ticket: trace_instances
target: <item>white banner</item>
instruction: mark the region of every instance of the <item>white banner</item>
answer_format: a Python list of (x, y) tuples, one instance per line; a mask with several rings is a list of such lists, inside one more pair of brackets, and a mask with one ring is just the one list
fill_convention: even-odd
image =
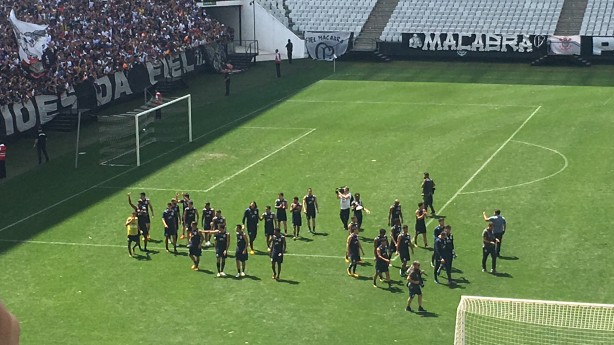
[(311, 59), (331, 61), (342, 55), (346, 52), (351, 34), (351, 32), (335, 32), (327, 33), (305, 32), (305, 38), (306, 46)]
[(11, 10), (9, 19), (16, 37), (19, 48), (19, 55), (21, 60), (27, 64), (31, 64), (42, 60), (43, 53), (51, 39), (47, 32), (47, 25), (39, 25), (18, 20), (15, 15), (14, 10)]
[(578, 35), (574, 36), (551, 36), (548, 38), (549, 48), (549, 54), (554, 55), (581, 55), (581, 37)]
[(614, 52), (614, 37), (593, 37), (593, 55), (602, 55), (602, 52)]

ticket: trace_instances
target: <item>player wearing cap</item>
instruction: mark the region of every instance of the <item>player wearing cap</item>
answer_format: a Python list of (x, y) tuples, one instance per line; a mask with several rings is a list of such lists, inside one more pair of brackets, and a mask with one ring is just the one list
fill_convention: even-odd
[(350, 263), (347, 269), (347, 275), (357, 278), (360, 277), (356, 274), (356, 270), (357, 264), (361, 261), (360, 252), (364, 256), (364, 252), (358, 236), (359, 228), (354, 226), (351, 233), (347, 238), (346, 251), (346, 257), (349, 257)]
[(493, 233), (498, 241), (496, 245), (496, 255), (500, 257), (500, 252), (502, 241), (503, 236), (506, 230), (506, 222), (505, 218), (501, 215), (501, 211), (495, 208), (493, 216), (488, 217), (484, 211), (483, 216), (484, 220), (488, 222), (492, 222), (493, 226)]
[(416, 222), (415, 223), (415, 232), (414, 243), (417, 247), (417, 239), (419, 234), (422, 234), (424, 245), (424, 247), (428, 247), (426, 235), (426, 226), (425, 219), (427, 215), (427, 211), (424, 207), (424, 203), (420, 202), (418, 205), (418, 208), (415, 213)]
[[(135, 248), (138, 246), (141, 251), (142, 249), (140, 243), (138, 224), (137, 215), (136, 209), (126, 220), (125, 225), (127, 230), (128, 252), (130, 257), (134, 257), (135, 253)], [(134, 246), (130, 247), (133, 242)]]
[(316, 213), (319, 213), (319, 208), (317, 198), (313, 193), (312, 188), (308, 188), (307, 195), (304, 196), (303, 201), (304, 211), (306, 215), (307, 221), (308, 229), (310, 233), (315, 234), (316, 230), (316, 223), (315, 219), (316, 217)]
[[(280, 228), (274, 228), (274, 233), (271, 242), (270, 259), (271, 257), (272, 268), (273, 274), (272, 279), (279, 280), (280, 274), (281, 273), (284, 254), (286, 250), (286, 243), (285, 236), (281, 232)], [(275, 268), (277, 264), (277, 269)]]
[[(236, 278), (244, 277), (245, 275), (246, 262), (248, 259), (247, 245), (248, 241), (248, 237), (244, 231), (243, 225), (237, 223), (236, 228), (236, 236), (237, 242), (235, 254), (236, 265), (237, 269), (237, 273)], [(251, 241), (251, 237), (249, 240)]]
[(421, 184), (423, 200), (425, 205), (425, 209), (428, 209), (430, 207), (432, 216), (435, 216), (436, 212), (433, 206), (433, 197), (435, 190), (435, 184), (433, 180), (429, 178), (429, 173), (425, 171), (422, 184)]
[(407, 271), (407, 284), (409, 291), (409, 297), (407, 302), (406, 311), (413, 312), (411, 308), (411, 304), (413, 299), (417, 294), (418, 298), (419, 308), (418, 311), (423, 312), (427, 311), (422, 307), (422, 293), (421, 289), (424, 285), (422, 277), (423, 272), (420, 268), (420, 261), (414, 261), (411, 268)]
[(395, 223), (395, 219), (400, 219), (401, 225), (403, 222), (403, 216), (401, 208), (400, 202), (397, 198), (389, 209), (388, 222), (388, 226), (390, 226)]
[(408, 232), (408, 226), (403, 224), (402, 228), (402, 232), (397, 238), (397, 247), (396, 254), (399, 256), (402, 263), (402, 266), (400, 270), (400, 275), (404, 276), (408, 269), (407, 264), (410, 260), (410, 249), (412, 254), (414, 254), (414, 248), (412, 243), (410, 234)]
[(253, 245), (254, 241), (257, 236), (257, 232), (258, 224), (260, 217), (256, 202), (252, 201), (246, 209), (243, 216), (242, 220), (242, 224), (245, 226), (247, 222), (247, 231), (249, 238), (250, 254), (253, 255), (255, 254)]

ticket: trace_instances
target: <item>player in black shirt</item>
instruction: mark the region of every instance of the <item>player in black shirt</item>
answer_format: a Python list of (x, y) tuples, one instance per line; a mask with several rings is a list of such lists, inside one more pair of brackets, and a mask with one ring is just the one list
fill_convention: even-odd
[(174, 252), (177, 253), (177, 229), (175, 219), (175, 213), (172, 207), (172, 203), (169, 202), (167, 205), (167, 209), (163, 212), (162, 217), (162, 221), (164, 228), (165, 243), (166, 251), (170, 253), (168, 246), (169, 239), (171, 239), (174, 247)]
[(286, 211), (287, 207), (287, 202), (284, 198), (284, 194), (280, 192), (278, 198), (275, 202), (275, 206), (277, 215), (276, 214), (277, 222), (277, 227), (281, 229), (281, 225), (283, 222), (284, 230), (284, 234), (287, 235), (287, 215)]
[[(179, 193), (177, 193), (175, 197), (176, 198), (171, 199), (172, 206), (174, 213), (175, 211), (175, 216), (177, 229), (182, 228), (183, 230), (183, 224), (181, 220), (181, 211), (178, 203)], [(182, 234), (181, 238), (185, 238)]]
[(370, 211), (364, 207), (361, 197), (360, 193), (356, 193), (355, 192), (353, 201), (351, 203), (351, 209), (353, 210), (354, 216), (356, 219), (359, 229), (362, 229), (362, 225), (363, 215), (362, 211), (364, 210), (367, 214), (370, 214)]
[(187, 208), (188, 208), (191, 201), (190, 198), (189, 193), (184, 193), (183, 195), (183, 199), (177, 202), (182, 204), (182, 211), (181, 215), (177, 214), (181, 218), (182, 222), (182, 234), (180, 237), (181, 239), (185, 239), (185, 231), (190, 231), (190, 224), (192, 223), (186, 223), (185, 220), (185, 212)]
[(242, 223), (245, 226), (247, 222), (247, 231), (249, 238), (250, 254), (255, 255), (253, 243), (257, 236), (257, 232), (258, 224), (260, 217), (256, 202), (252, 201), (249, 206), (244, 212)]
[(429, 173), (425, 171), (423, 181), (421, 185), (422, 190), (422, 194), (426, 210), (430, 207), (432, 216), (435, 216), (436, 213), (433, 207), (433, 197), (435, 190), (435, 184), (433, 180), (429, 178)]
[(360, 252), (364, 256), (364, 251), (360, 242), (358, 235), (359, 229), (358, 227), (354, 227), (351, 234), (347, 237), (346, 252), (346, 257), (349, 257), (350, 263), (347, 269), (347, 275), (357, 278), (360, 277), (356, 274), (356, 270), (357, 264), (361, 261)]
[[(348, 236), (350, 236), (354, 233), (355, 229), (357, 234), (358, 233), (360, 229), (357, 222), (357, 218), (354, 216), (352, 216), (350, 224), (348, 226)], [(346, 252), (345, 262), (348, 263), (350, 262), (350, 258), (349, 257), (347, 251)]]
[(395, 219), (400, 219), (401, 225), (403, 222), (403, 216), (401, 208), (400, 202), (397, 198), (394, 202), (394, 204), (390, 207), (389, 211), (388, 220), (388, 226), (390, 226), (395, 223)]
[[(434, 228), (433, 235), (434, 235), (433, 240), (433, 244), (439, 236), (440, 233), (444, 231), (445, 223), (445, 218), (439, 218), (438, 220), (439, 224)], [(435, 265), (435, 254), (433, 251), (431, 262), (431, 267), (434, 267)]]
[(143, 236), (144, 247), (144, 251), (147, 252), (147, 246), (149, 238), (149, 227), (147, 226), (150, 219), (149, 215), (139, 207), (134, 205), (131, 200), (131, 195), (129, 192), (127, 195), (129, 204), (137, 214), (137, 217), (139, 233)]
[(245, 272), (246, 262), (248, 259), (247, 245), (248, 241), (248, 237), (244, 230), (243, 226), (239, 223), (236, 227), (236, 236), (237, 242), (235, 254), (236, 265), (237, 269), (237, 273), (236, 278), (245, 277)]
[(230, 245), (230, 237), (226, 230), (225, 224), (223, 225), (219, 225), (219, 228), (217, 232), (216, 231), (214, 236), (215, 240), (215, 248), (217, 261), (216, 263), (218, 274), (215, 276), (220, 277), (227, 277), (224, 271), (225, 265), (225, 261), (227, 257), (228, 253), (228, 249)]
[(316, 230), (316, 223), (315, 219), (316, 217), (316, 213), (319, 213), (319, 208), (317, 200), (317, 196), (313, 195), (312, 188), (308, 188), (307, 195), (304, 196), (303, 201), (304, 211), (306, 215), (308, 227), (310, 233), (315, 234)]
[(401, 220), (397, 218), (393, 224), (391, 228), (391, 240), (389, 246), (390, 255), (392, 256), (392, 254), (396, 252), (398, 246), (397, 243), (398, 238), (402, 231), (402, 227), (400, 221)]
[(446, 225), (444, 230), (445, 236), (445, 245), (444, 250), (441, 256), (444, 260), (442, 264), (437, 272), (437, 276), (439, 275), (442, 268), (446, 271), (448, 279), (448, 283), (452, 284), (453, 282), (451, 278), (452, 263), (455, 256), (454, 241), (453, 236), (451, 232), (451, 225)]
[(266, 241), (267, 250), (270, 252), (270, 245), (274, 232), (276, 218), (275, 214), (271, 212), (271, 206), (266, 206), (266, 210), (265, 211), (261, 216), (261, 220), (263, 220), (265, 225), (264, 224)]
[(291, 209), (293, 228), (293, 240), (298, 240), (296, 239), (300, 237), (300, 228), (302, 224), (302, 215), (301, 213), (303, 205), (299, 202), (298, 196), (293, 198), (293, 202), (291, 205)]
[(408, 226), (404, 224), (402, 228), (402, 232), (397, 238), (397, 249), (396, 254), (399, 256), (402, 263), (402, 266), (400, 270), (400, 275), (403, 276), (406, 274), (408, 268), (407, 264), (410, 260), (410, 249), (412, 254), (414, 254), (413, 245), (411, 241), (411, 237), (408, 231)]
[[(274, 234), (271, 241), (271, 247), (270, 256), (272, 265), (272, 269), (273, 273), (272, 279), (278, 280), (281, 272), (284, 254), (286, 250), (286, 245), (285, 236), (281, 232), (280, 228), (274, 228)], [(277, 271), (276, 268), (276, 263), (277, 265)]]
[(411, 267), (407, 273), (407, 285), (409, 289), (409, 297), (407, 302), (406, 311), (412, 312), (411, 305), (414, 297), (418, 294), (418, 299), (419, 307), (418, 312), (423, 312), (427, 311), (422, 307), (422, 293), (421, 289), (424, 285), (422, 277), (423, 272), (420, 268), (420, 261), (414, 261)]
[(496, 273), (496, 245), (499, 241), (494, 234), (493, 231), (494, 226), (492, 222), (489, 222), (487, 228), (483, 230), (482, 234), (483, 246), (482, 268), (482, 272), (486, 272), (486, 262), (489, 256), (491, 256), (492, 264), (490, 273)]
[(188, 201), (188, 206), (184, 209), (183, 214), (183, 222), (184, 226), (187, 231), (190, 231), (192, 222), (196, 222), (197, 225), (198, 223), (198, 211), (194, 206), (192, 200)]
[(131, 200), (130, 193), (128, 193), (128, 201), (130, 205), (133, 209), (139, 209), (141, 216), (146, 228), (147, 235), (145, 236), (147, 240), (151, 240), (150, 233), (150, 214), (153, 218), (154, 214), (153, 206), (150, 201), (146, 196), (145, 192), (141, 192), (140, 197), (138, 201), (136, 207)]
[[(375, 263), (377, 260), (377, 249), (380, 245), (384, 244), (388, 247), (389, 243), (388, 239), (386, 235), (386, 231), (385, 229), (381, 229), (379, 230), (379, 234), (378, 236), (374, 238), (373, 242), (374, 246), (373, 254), (375, 259)], [(380, 273), (380, 280), (383, 280), (383, 277)]]
[(391, 288), (391, 284), (389, 271), (390, 257), (388, 249), (388, 244), (384, 242), (381, 242), (380, 246), (376, 248), (376, 256), (375, 273), (373, 276), (373, 286), (377, 287), (376, 279), (379, 275), (381, 280), (381, 274), (385, 274), (386, 278), (386, 282), (388, 283), (388, 287)]
[(424, 247), (428, 247), (426, 235), (426, 225), (425, 220), (427, 215), (427, 211), (424, 207), (424, 203), (420, 202), (418, 205), (418, 208), (415, 213), (416, 220), (415, 225), (415, 232), (414, 243), (417, 247), (417, 239), (419, 234), (422, 234), (423, 239), (424, 243)]
[(204, 240), (204, 237), (202, 233), (198, 228), (198, 224), (195, 220), (191, 224), (191, 228), (189, 234), (188, 246), (189, 248), (189, 255), (193, 262), (192, 269), (198, 272), (199, 268), (200, 258), (202, 254), (202, 244)]
[[(202, 217), (201, 215), (203, 229), (206, 230), (212, 230), (212, 223), (215, 213), (215, 212), (211, 207), (210, 202), (206, 202), (204, 207), (202, 211)], [(206, 232), (205, 237), (205, 246), (207, 247), (211, 246), (210, 238), (210, 234)]]
[[(446, 244), (446, 236), (447, 236), (445, 232), (441, 232), (439, 236), (435, 241), (434, 246), (435, 261), (434, 274), (434, 283), (439, 284), (438, 278), (439, 270), (441, 265), (445, 264)], [(449, 279), (450, 281), (450, 276)]]

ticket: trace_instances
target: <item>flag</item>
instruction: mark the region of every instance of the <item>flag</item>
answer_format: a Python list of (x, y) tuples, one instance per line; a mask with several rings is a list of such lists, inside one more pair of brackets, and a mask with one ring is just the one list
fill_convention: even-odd
[(316, 60), (321, 60), (332, 61), (345, 53), (348, 47), (349, 40), (351, 36), (351, 32), (330, 32), (326, 33), (306, 32), (304, 36), (308, 52), (311, 57)]
[(15, 15), (14, 10), (11, 10), (9, 17), (19, 48), (19, 55), (23, 64), (32, 65), (42, 60), (43, 53), (51, 41), (51, 38), (47, 32), (47, 25), (39, 25), (18, 20)]

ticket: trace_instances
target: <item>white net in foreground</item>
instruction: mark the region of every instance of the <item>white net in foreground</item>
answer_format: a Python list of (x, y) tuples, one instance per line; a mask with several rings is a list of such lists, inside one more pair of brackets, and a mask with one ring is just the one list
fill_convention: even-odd
[(507, 344), (524, 345), (577, 344), (588, 345), (597, 344), (610, 345), (614, 344), (614, 305), (516, 299), (482, 297), (470, 296), (462, 296), (457, 310), (454, 345)]

